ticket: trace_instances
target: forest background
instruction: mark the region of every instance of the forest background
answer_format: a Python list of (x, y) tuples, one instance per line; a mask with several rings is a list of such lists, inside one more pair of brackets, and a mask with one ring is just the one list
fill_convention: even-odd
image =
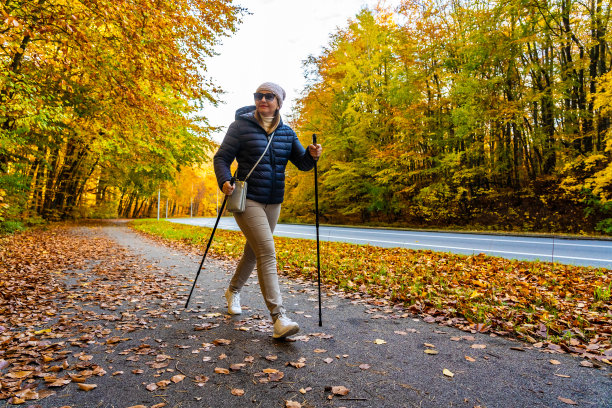
[[(601, 0), (523, 0), (491, 1), (439, 0), (422, 4), (409, 0), (397, 9), (363, 10), (331, 36), (322, 53), (303, 62), (307, 82), (290, 120), (305, 145), (315, 132), (326, 150), (319, 164), (320, 206), (323, 222), (354, 224), (612, 234), (612, 54), (610, 50), (610, 4)], [(218, 88), (206, 76), (206, 63), (219, 39), (234, 32), (245, 11), (228, 0), (198, 1), (37, 0), (4, 2), (0, 7), (0, 62), (0, 226), (5, 232), (49, 220), (89, 217), (143, 217), (156, 215), (159, 193), (162, 216), (214, 215), (220, 199), (209, 159), (216, 149), (203, 107), (219, 98)], [(313, 222), (313, 175), (288, 168), (287, 192), (282, 215), (283, 221)]]

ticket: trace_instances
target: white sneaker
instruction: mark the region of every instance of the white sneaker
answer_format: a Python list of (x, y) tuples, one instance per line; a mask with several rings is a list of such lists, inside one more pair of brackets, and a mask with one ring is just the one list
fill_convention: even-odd
[(225, 293), (225, 297), (227, 301), (228, 305), (228, 313), (231, 315), (236, 315), (242, 313), (240, 302), (240, 292), (233, 292), (228, 288)]
[(273, 334), (273, 338), (284, 338), (296, 334), (299, 330), (299, 325), (295, 322), (290, 319), (284, 314), (280, 314), (276, 320), (273, 326), (274, 329)]

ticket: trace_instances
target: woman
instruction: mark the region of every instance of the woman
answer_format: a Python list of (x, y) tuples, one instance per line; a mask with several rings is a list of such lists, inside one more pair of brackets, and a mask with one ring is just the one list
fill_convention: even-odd
[(231, 176), (230, 167), (235, 158), (238, 162), (237, 179), (244, 180), (247, 175), (264, 152), (270, 137), (274, 137), (267, 151), (248, 179), (246, 210), (241, 213), (233, 213), (236, 221), (247, 240), (242, 257), (225, 294), (229, 314), (241, 314), (240, 292), (256, 265), (259, 283), (265, 301), (274, 323), (273, 338), (283, 338), (299, 332), (299, 325), (286, 316), (278, 281), (273, 233), (279, 216), (284, 195), (285, 173), (286, 166), (289, 160), (299, 169), (305, 171), (312, 169), (315, 161), (320, 157), (322, 150), (320, 145), (309, 145), (307, 150), (302, 147), (294, 131), (282, 122), (279, 112), (285, 98), (285, 92), (278, 84), (267, 82), (259, 86), (254, 94), (255, 106), (248, 106), (237, 110), (235, 120), (229, 127), (226, 135), (214, 158), (214, 168), (219, 186), (226, 195), (231, 195), (235, 188), (230, 182)]

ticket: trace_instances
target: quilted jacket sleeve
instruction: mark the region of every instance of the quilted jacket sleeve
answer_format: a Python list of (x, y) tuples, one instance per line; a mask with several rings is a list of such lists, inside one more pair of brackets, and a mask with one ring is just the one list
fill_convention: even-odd
[(294, 132), (290, 161), (300, 170), (305, 171), (311, 170), (314, 166), (315, 161), (310, 154), (301, 144)]
[(237, 120), (230, 125), (222, 143), (215, 155), (213, 159), (214, 169), (219, 188), (221, 189), (224, 183), (232, 178), (230, 167), (235, 158), (240, 148), (239, 131), (239, 125)]

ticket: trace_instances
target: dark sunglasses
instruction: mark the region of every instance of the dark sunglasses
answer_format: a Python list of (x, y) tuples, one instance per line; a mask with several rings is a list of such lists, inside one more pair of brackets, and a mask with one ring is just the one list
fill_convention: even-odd
[(253, 94), (256, 101), (259, 101), (263, 99), (264, 97), (266, 100), (266, 101), (270, 102), (274, 100), (275, 96), (273, 93), (263, 93), (257, 92)]

